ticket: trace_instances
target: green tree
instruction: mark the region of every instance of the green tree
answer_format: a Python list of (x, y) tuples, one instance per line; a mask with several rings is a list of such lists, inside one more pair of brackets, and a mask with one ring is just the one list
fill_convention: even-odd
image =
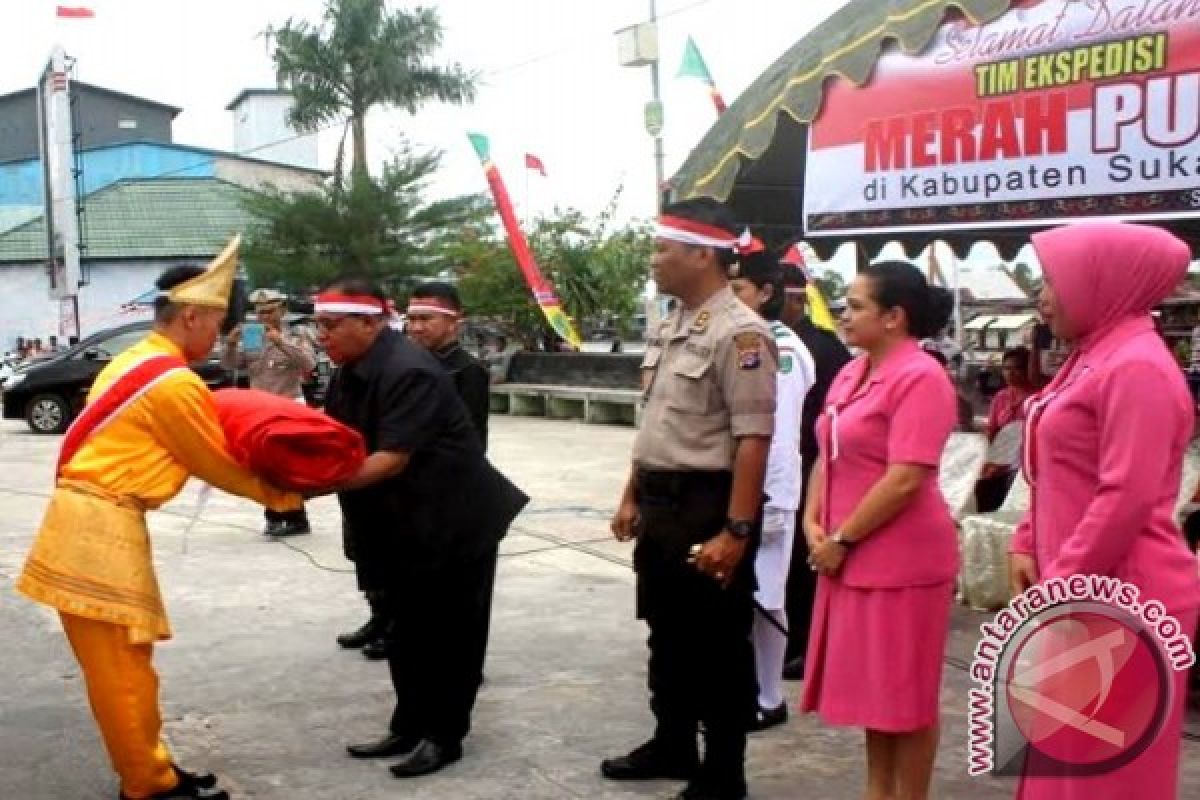
[(256, 285), (303, 289), (321, 285), (342, 272), (354, 272), (393, 287), (408, 277), (434, 274), (440, 259), (437, 246), (447, 233), (479, 221), (491, 210), (482, 195), (471, 195), (431, 202), (424, 201), (429, 182), (441, 163), (440, 152), (415, 152), (405, 144), (391, 161), (385, 164), (379, 179), (365, 175), (341, 181), (331, 177), (321, 188), (302, 192), (267, 191), (246, 196), (245, 207), (262, 221), (248, 235), (244, 253), (247, 266)]
[(1033, 271), (1029, 264), (1020, 262), (1008, 271), (1009, 275), (1019, 288), (1029, 296), (1034, 297), (1040, 292), (1041, 282), (1039, 278), (1035, 276)]
[(281, 28), (268, 30), (267, 34), (275, 43), (274, 57), (278, 78), (291, 89), (296, 100), (289, 118), (299, 130), (312, 132), (344, 118), (352, 137), (353, 174), (367, 174), (366, 133), (366, 114), (374, 107), (395, 107), (414, 113), (429, 100), (460, 104), (474, 99), (476, 76), (457, 63), (441, 67), (431, 61), (442, 42), (443, 31), (437, 10), (426, 8), (389, 11), (383, 0), (327, 0), (321, 25), (315, 26), (304, 20), (289, 19)]
[[(647, 227), (629, 226), (610, 231), (611, 208), (594, 221), (575, 210), (556, 211), (553, 217), (536, 219), (527, 237), (544, 276), (552, 282), (567, 313), (585, 333), (592, 328), (615, 328), (625, 336), (632, 330), (634, 319), (641, 310), (640, 297), (647, 281), (652, 238)], [(551, 331), (516, 264), (504, 238), (489, 231), (474, 231), (446, 250), (453, 259), (464, 301), (473, 316), (488, 318), (501, 324), (528, 344), (535, 343)]]

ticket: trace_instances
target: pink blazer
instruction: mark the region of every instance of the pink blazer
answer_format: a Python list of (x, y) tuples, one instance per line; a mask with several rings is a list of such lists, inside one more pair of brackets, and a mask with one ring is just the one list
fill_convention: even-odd
[(1200, 584), (1194, 555), (1190, 554), (1174, 518), (1183, 459), (1193, 428), (1193, 404), (1182, 374), (1146, 316), (1126, 320), (1073, 355), (1063, 367), (1064, 376), (1032, 400), (1025, 433), (1025, 471), (1032, 488), (1031, 509), (1016, 531), (1011, 551), (1034, 555), (1041, 580), (1084, 573), (1116, 577), (1140, 587), (1143, 597), (1158, 599), (1172, 612), (1200, 607)]

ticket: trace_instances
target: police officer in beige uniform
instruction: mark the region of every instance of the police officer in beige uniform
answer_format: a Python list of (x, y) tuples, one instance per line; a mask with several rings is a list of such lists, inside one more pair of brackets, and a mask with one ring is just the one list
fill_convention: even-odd
[[(737, 271), (737, 227), (728, 209), (713, 200), (695, 199), (668, 206), (658, 224), (652, 270), (659, 289), (680, 301), (649, 340), (643, 365), (644, 415), (633, 453), (633, 467), (612, 526), (618, 540), (638, 539), (634, 552), (638, 614), (649, 625), (649, 687), (657, 723), (653, 738), (626, 755), (604, 761), (601, 772), (612, 780), (680, 779), (689, 781), (679, 800), (740, 800), (746, 796), (744, 765), (746, 735), (757, 710), (755, 667), (750, 636), (753, 618), (754, 554), (759, 533), (766, 463), (774, 426), (777, 356), (768, 324), (734, 297), (727, 279)], [(698, 758), (697, 733), (704, 723), (705, 759)]]
[[(316, 355), (312, 342), (305, 333), (285, 328), (286, 296), (274, 290), (258, 289), (250, 294), (249, 300), (253, 304), (258, 321), (264, 331), (260, 348), (253, 352), (241, 348), (243, 325), (236, 326), (227, 337), (221, 364), (227, 369), (247, 372), (251, 388), (303, 402), (302, 385), (316, 367)], [(266, 523), (265, 534), (272, 536), (285, 536), (310, 533), (311, 529), (305, 508), (287, 512), (265, 511)]]

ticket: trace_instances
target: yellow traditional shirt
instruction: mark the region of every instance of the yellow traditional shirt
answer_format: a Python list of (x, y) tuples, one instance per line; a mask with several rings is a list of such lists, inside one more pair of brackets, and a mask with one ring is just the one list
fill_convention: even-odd
[[(144, 510), (158, 508), (179, 493), (190, 474), (232, 494), (248, 497), (279, 511), (300, 507), (300, 496), (273, 488), (235, 462), (228, 454), (211, 393), (196, 373), (183, 369), (172, 371), (91, 435), (63, 470), (17, 588), (28, 597), (67, 613), (128, 626), (132, 642), (149, 642), (172, 635), (155, 574)], [(183, 355), (166, 337), (154, 333), (117, 357), (98, 376), (88, 398), (93, 400), (139, 361), (155, 355)]]

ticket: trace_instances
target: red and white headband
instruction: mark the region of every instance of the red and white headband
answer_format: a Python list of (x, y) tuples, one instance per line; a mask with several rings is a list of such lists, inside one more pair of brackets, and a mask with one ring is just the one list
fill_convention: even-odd
[(407, 310), (408, 315), (419, 313), (428, 313), (439, 314), (456, 318), (461, 315), (460, 309), (454, 308), (448, 301), (441, 298), (433, 297), (418, 297), (410, 300)]
[(314, 306), (315, 313), (333, 313), (375, 315), (381, 315), (385, 313), (386, 305), (382, 300), (368, 295), (345, 294), (334, 292), (327, 292), (316, 295)]
[(738, 237), (719, 227), (670, 215), (663, 215), (658, 218), (655, 230), (656, 238), (679, 242), (685, 244), (723, 249), (733, 249), (738, 241)]

